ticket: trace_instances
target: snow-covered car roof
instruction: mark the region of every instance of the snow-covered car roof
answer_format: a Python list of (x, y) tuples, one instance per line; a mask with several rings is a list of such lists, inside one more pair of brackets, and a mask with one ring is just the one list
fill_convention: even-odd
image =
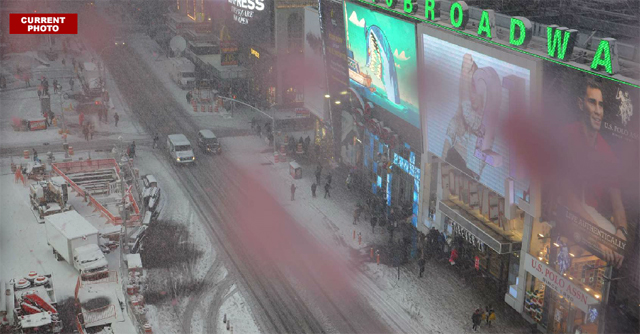
[(183, 134), (170, 134), (172, 135), (168, 135), (169, 140), (175, 145), (190, 145), (190, 143), (186, 136)]
[(158, 184), (157, 183), (157, 180), (154, 175), (150, 174), (148, 174), (142, 177), (147, 180), (149, 184), (154, 183)]
[(203, 138), (211, 139), (216, 138), (215, 134), (210, 130), (206, 129), (204, 129), (199, 131)]

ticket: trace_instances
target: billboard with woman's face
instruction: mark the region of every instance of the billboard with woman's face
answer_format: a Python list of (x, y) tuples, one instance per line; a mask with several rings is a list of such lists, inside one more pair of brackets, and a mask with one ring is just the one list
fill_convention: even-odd
[(557, 231), (571, 243), (581, 245), (591, 253), (620, 268), (634, 246), (632, 238), (638, 223), (638, 172), (640, 168), (638, 162), (638, 133), (640, 120), (638, 116), (639, 89), (550, 63), (544, 65), (543, 108), (544, 124), (554, 141), (550, 146), (554, 148), (549, 155), (553, 173), (543, 180), (543, 219), (555, 222)]
[(529, 108), (531, 74), (529, 69), (507, 62), (488, 54), (479, 52), (448, 41), (425, 34), (422, 35), (423, 43), (424, 84), (423, 93), (425, 102), (428, 151), (440, 157), (470, 177), (483, 184), (502, 196), (505, 196), (505, 180), (510, 177), (516, 181), (516, 192), (520, 198), (526, 197), (529, 186), (527, 179), (519, 176), (515, 160), (515, 152), (510, 152), (511, 148), (503, 130), (505, 120), (509, 114), (526, 113)]

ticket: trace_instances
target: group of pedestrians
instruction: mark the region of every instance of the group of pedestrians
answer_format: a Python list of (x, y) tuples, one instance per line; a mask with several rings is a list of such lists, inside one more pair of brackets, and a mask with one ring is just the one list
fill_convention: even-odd
[[(316, 177), (315, 183), (314, 181), (311, 186), (311, 190), (312, 198), (317, 198), (316, 193), (318, 184), (321, 184), (322, 172), (323, 168), (321, 164), (317, 164), (315, 175)], [(332, 187), (331, 182), (332, 184), (332, 176), (330, 172), (326, 176), (326, 182), (324, 186), (325, 193), (324, 194), (324, 198), (330, 198), (330, 192)], [(297, 188), (293, 182), (290, 187), (291, 197), (291, 201), (295, 201), (295, 192)]]
[(492, 321), (496, 319), (495, 312), (491, 305), (487, 305), (484, 309), (481, 307), (477, 308), (472, 315), (472, 328), (475, 332), (479, 328), (484, 320), (488, 326), (491, 326)]

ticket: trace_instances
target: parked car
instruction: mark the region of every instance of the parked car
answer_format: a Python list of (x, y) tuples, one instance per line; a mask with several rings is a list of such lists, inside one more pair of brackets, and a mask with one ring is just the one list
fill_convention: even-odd
[(159, 201), (160, 203), (161, 191), (159, 187), (158, 188), (158, 183), (155, 177), (151, 174), (147, 174), (142, 177), (142, 182), (144, 187), (142, 195), (143, 201), (148, 211), (154, 212), (158, 207)]

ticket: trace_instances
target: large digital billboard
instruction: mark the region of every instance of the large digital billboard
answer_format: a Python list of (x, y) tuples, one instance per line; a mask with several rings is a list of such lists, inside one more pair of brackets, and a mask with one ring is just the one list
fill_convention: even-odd
[(638, 164), (640, 118), (637, 114), (640, 103), (639, 89), (553, 64), (549, 63), (544, 65), (543, 108), (544, 121), (541, 128), (546, 128), (551, 132), (544, 137), (553, 138), (552, 150), (546, 158), (552, 169), (544, 171), (549, 175), (543, 179), (542, 212), (545, 220), (554, 221), (559, 232), (571, 244), (578, 244), (618, 268), (622, 266), (625, 258), (631, 255), (635, 246), (632, 238), (637, 230), (639, 215)]
[(345, 1), (346, 10), (345, 21), (347, 35), (348, 61), (350, 86), (364, 98), (383, 108), (416, 127), (420, 129), (419, 101), (417, 83), (417, 59), (415, 34), (416, 25)]
[(320, 28), (320, 22), (317, 9), (310, 7), (305, 7), (304, 26), (304, 66), (308, 69), (313, 69), (311, 74), (304, 77), (304, 105), (319, 118), (325, 121), (329, 120), (328, 114), (325, 113), (326, 109), (326, 100), (324, 96), (327, 93), (324, 60), (323, 56), (322, 39)]
[(344, 10), (342, 1), (323, 0), (320, 4), (320, 10), (325, 47), (325, 54), (327, 67), (326, 72), (329, 85), (329, 91), (331, 96), (337, 97), (348, 88), (349, 84), (345, 30)]
[(521, 168), (515, 164), (515, 152), (511, 152), (504, 128), (505, 122), (510, 114), (527, 112), (530, 104), (530, 70), (482, 53), (425, 34), (423, 35), (424, 89), (423, 93), (426, 101), (426, 122), (429, 151), (499, 194), (505, 197), (505, 180), (510, 177), (515, 180), (516, 196), (527, 199), (529, 183), (526, 177), (520, 175)]

